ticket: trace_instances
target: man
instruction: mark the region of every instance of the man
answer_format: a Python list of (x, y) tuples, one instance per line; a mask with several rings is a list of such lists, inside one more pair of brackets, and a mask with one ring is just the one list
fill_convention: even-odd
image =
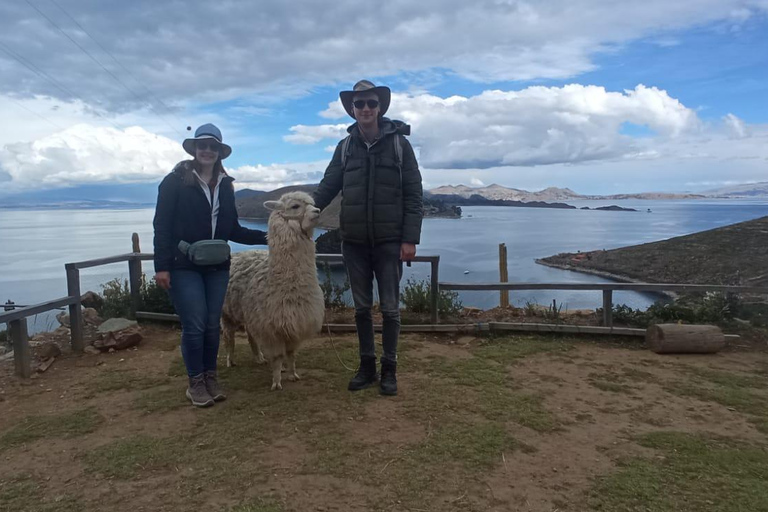
[(397, 346), (400, 327), (400, 283), (403, 262), (414, 259), (419, 241), (423, 214), (421, 177), (412, 147), (404, 136), (410, 134), (410, 126), (384, 117), (392, 96), (389, 88), (362, 79), (349, 91), (341, 91), (340, 98), (345, 110), (356, 122), (348, 128), (349, 136), (339, 142), (314, 197), (316, 206), (323, 210), (341, 190), (340, 232), (342, 240), (342, 251), (350, 281), (355, 308), (355, 318), (359, 341), (360, 363), (359, 371), (349, 384), (348, 389), (354, 391), (369, 387), (378, 380), (371, 309), (373, 304), (373, 278), (377, 280), (383, 323), (380, 392), (385, 395), (397, 395)]

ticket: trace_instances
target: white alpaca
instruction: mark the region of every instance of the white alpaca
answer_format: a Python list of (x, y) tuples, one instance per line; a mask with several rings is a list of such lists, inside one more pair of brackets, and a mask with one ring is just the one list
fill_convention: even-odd
[(238, 327), (244, 327), (254, 354), (262, 362), (265, 355), (272, 368), (272, 390), (282, 389), (281, 372), (284, 358), (287, 366), (287, 378), (292, 381), (300, 379), (295, 367), (295, 355), (302, 341), (318, 333), (321, 329), (325, 311), (323, 295), (318, 282), (315, 258), (315, 244), (312, 237), (320, 212), (310, 195), (302, 192), (290, 192), (283, 195), (279, 201), (268, 201), (263, 204), (271, 211), (268, 226), (269, 251), (246, 251), (233, 255), (229, 285), (222, 315), (222, 335), (227, 352), (227, 366), (234, 366), (234, 335)]

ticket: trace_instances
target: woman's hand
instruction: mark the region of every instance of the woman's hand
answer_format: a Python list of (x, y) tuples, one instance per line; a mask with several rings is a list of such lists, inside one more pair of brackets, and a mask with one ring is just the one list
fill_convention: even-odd
[(166, 271), (162, 271), (155, 274), (155, 281), (162, 289), (167, 290), (171, 288), (170, 272)]

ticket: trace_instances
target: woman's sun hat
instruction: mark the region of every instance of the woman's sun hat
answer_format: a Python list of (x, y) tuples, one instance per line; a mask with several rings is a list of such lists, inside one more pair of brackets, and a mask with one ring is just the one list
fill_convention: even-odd
[(190, 155), (195, 156), (195, 150), (196, 140), (213, 139), (221, 145), (220, 156), (222, 160), (227, 158), (231, 154), (232, 150), (230, 146), (223, 143), (221, 132), (215, 125), (209, 123), (200, 126), (195, 132), (194, 138), (189, 138), (184, 140), (182, 145), (184, 150)]

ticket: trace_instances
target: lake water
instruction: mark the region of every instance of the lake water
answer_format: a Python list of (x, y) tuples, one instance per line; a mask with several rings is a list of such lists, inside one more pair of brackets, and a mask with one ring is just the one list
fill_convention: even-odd
[[(558, 253), (613, 248), (665, 239), (768, 215), (768, 200), (736, 201), (629, 201), (610, 202), (641, 211), (623, 212), (499, 207), (464, 207), (462, 219), (425, 219), (419, 255), (440, 255), (440, 280), (455, 282), (498, 282), (498, 243), (507, 245), (509, 280), (521, 282), (602, 282), (602, 278), (536, 265), (534, 259)], [(131, 252), (131, 233), (139, 233), (143, 252), (152, 252), (152, 208), (132, 209), (57, 209), (41, 210), (0, 208), (0, 303), (11, 299), (18, 304), (31, 304), (66, 296), (65, 263)], [(568, 309), (600, 307), (601, 292), (558, 291), (514, 292), (509, 299), (516, 305), (524, 305), (527, 301), (550, 305), (553, 299)], [(123, 263), (81, 270), (81, 290), (100, 290), (100, 285), (116, 277), (127, 278), (127, 264)], [(499, 292), (463, 292), (461, 297), (464, 305), (487, 308), (498, 305)], [(614, 301), (644, 308), (656, 297), (636, 293), (617, 292)], [(30, 319), (30, 332), (36, 332), (57, 327), (53, 313)], [(407, 278), (428, 279), (430, 265), (416, 263), (405, 269), (404, 283)], [(576, 201), (575, 206), (605, 206), (606, 202)], [(246, 226), (267, 229), (265, 223), (243, 222)], [(144, 271), (152, 276), (152, 262), (145, 262)], [(238, 251), (249, 247), (233, 244), (233, 250)]]

